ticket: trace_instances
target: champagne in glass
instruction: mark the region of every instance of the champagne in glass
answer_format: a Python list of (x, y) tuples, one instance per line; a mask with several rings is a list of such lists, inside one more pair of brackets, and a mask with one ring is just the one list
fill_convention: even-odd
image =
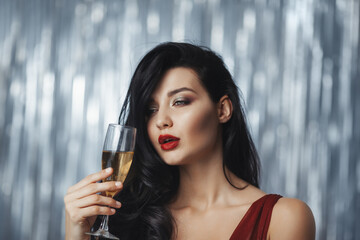
[[(107, 151), (103, 151), (102, 156), (102, 169), (107, 169), (105, 168), (112, 167), (113, 169), (113, 173), (111, 176), (104, 180), (104, 182), (109, 181), (117, 181), (124, 182), (126, 178), (130, 168), (132, 161), (133, 156), (134, 152), (121, 152)], [(115, 197), (113, 196), (117, 193), (111, 191), (106, 191), (106, 196)]]
[[(105, 169), (109, 167), (113, 167), (113, 174), (107, 178), (103, 180), (103, 182), (110, 181), (119, 181), (124, 182), (131, 166), (134, 152), (136, 133), (136, 129), (132, 127), (115, 124), (109, 124), (104, 143), (102, 158), (102, 169)], [(110, 233), (108, 229), (108, 221), (109, 217), (107, 214), (103, 219), (99, 229), (95, 232), (87, 233), (87, 234), (95, 236), (102, 237), (110, 239), (120, 239)], [(118, 192), (114, 191), (107, 191), (106, 194), (107, 197), (112, 197)]]

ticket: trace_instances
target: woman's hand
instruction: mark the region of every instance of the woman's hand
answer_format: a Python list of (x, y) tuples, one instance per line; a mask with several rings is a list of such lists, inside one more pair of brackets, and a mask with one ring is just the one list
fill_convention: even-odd
[(111, 181), (112, 182), (96, 183), (99, 181), (108, 177), (112, 174), (113, 170), (112, 168), (108, 168), (97, 173), (92, 174), (86, 177), (76, 184), (69, 188), (64, 198), (66, 217), (66, 232), (65, 239), (72, 240), (88, 239), (91, 237), (84, 232), (88, 232), (95, 221), (97, 215), (111, 215), (115, 214), (115, 208), (121, 208), (121, 203), (111, 198), (96, 193), (108, 191), (120, 191), (123, 183)]

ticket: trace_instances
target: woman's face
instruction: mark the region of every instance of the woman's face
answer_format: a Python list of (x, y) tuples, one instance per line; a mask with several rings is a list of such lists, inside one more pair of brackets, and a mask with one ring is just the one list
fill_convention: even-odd
[(169, 165), (182, 165), (191, 163), (199, 160), (204, 159), (222, 144), (221, 142), (220, 125), (218, 117), (216, 105), (210, 98), (206, 90), (195, 72), (188, 68), (179, 67), (168, 70), (153, 93), (148, 106), (149, 113), (148, 114), (147, 129), (150, 140), (156, 150), (162, 159)]

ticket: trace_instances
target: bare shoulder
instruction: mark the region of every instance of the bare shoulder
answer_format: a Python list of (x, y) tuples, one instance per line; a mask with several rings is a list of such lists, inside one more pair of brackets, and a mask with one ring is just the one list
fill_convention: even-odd
[(275, 205), (273, 210), (270, 224), (268, 234), (268, 239), (283, 239), (306, 240), (310, 240), (315, 239), (315, 223), (313, 215), (311, 210), (306, 203), (300, 200), (292, 198), (280, 198)]

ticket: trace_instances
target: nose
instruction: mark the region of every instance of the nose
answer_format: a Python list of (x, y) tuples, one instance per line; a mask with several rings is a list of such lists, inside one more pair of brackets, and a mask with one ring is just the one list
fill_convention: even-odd
[(167, 112), (159, 110), (157, 114), (156, 125), (160, 130), (173, 126), (173, 122), (171, 118)]

